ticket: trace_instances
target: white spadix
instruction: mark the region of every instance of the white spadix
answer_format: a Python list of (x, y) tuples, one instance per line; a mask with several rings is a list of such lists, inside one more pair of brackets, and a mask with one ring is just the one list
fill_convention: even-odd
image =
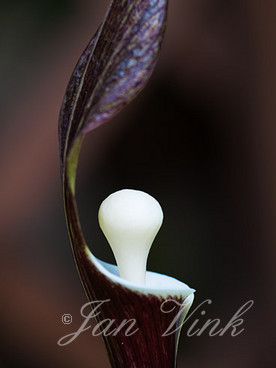
[(139, 284), (144, 284), (145, 280), (147, 259), (151, 245), (162, 224), (163, 218), (163, 213), (160, 205), (153, 197), (142, 191), (125, 189), (116, 192), (107, 197), (102, 203), (100, 207), (98, 216), (100, 226), (112, 249), (118, 266), (121, 277), (131, 282)]

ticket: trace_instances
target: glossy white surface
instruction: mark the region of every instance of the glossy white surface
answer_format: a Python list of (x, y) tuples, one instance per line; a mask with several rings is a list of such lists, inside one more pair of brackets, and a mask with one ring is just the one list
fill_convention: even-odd
[(153, 241), (161, 226), (163, 219), (163, 213), (160, 204), (150, 195), (142, 191), (127, 189), (123, 189), (112, 194), (104, 200), (99, 209), (99, 224), (113, 251), (119, 270), (121, 278), (141, 285), (146, 283), (146, 268), (147, 258)]

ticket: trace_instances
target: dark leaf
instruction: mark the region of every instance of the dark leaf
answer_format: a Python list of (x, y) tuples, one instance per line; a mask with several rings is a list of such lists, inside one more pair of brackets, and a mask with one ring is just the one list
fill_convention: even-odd
[(125, 0), (114, 0), (102, 24), (82, 55), (73, 73), (66, 92), (60, 115), (59, 131), (60, 143), (60, 156), (63, 167), (73, 143), (77, 138), (113, 117), (126, 105), (132, 100), (145, 85), (153, 70), (157, 60), (164, 34), (167, 9), (167, 0), (137, 0), (133, 1)]

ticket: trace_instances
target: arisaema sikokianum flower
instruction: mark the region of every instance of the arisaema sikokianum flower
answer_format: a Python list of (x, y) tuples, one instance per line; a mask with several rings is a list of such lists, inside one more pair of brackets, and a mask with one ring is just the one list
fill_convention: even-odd
[[(163, 275), (146, 271), (146, 261), (150, 246), (162, 222), (162, 210), (158, 203), (150, 196), (140, 191), (126, 190), (113, 194), (103, 202), (99, 212), (100, 224), (112, 248), (119, 267), (105, 263), (94, 256), (83, 237), (75, 196), (75, 183), (79, 154), (85, 135), (112, 118), (138, 94), (145, 85), (152, 73), (158, 58), (164, 35), (167, 13), (168, 0), (113, 0), (104, 20), (78, 61), (68, 85), (61, 110), (59, 125), (59, 139), (62, 182), (66, 220), (76, 266), (89, 301), (109, 300), (109, 303), (102, 303), (99, 309), (98, 322), (110, 319), (115, 320), (116, 334), (102, 334), (109, 356), (112, 367), (166, 368), (175, 367), (178, 341), (181, 324), (192, 303), (194, 290), (176, 279)], [(121, 327), (121, 320), (135, 320), (137, 331), (128, 337)]]

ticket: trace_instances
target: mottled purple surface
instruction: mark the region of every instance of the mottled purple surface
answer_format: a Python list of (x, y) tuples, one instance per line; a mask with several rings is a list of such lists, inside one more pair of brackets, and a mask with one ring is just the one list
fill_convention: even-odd
[(113, 1), (105, 19), (83, 53), (76, 66), (67, 89), (60, 114), (59, 131), (61, 161), (63, 165), (74, 140), (78, 135), (82, 135), (108, 120), (114, 116), (137, 95), (147, 82), (156, 64), (164, 34), (167, 9), (167, 0), (140, 0), (132, 1), (122, 0), (120, 1)]

